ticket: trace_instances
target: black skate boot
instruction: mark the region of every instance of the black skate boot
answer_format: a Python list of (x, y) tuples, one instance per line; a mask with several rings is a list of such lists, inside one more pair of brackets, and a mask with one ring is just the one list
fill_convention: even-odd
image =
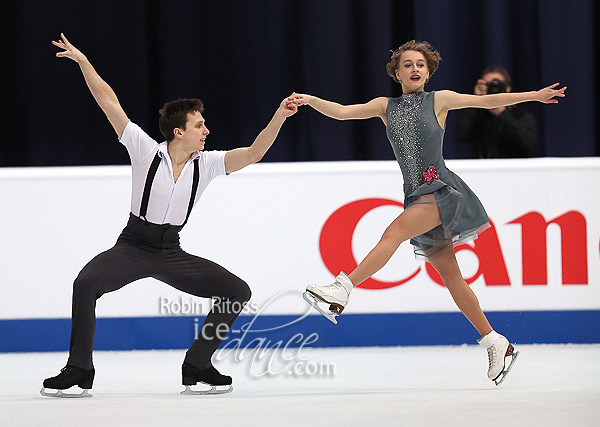
[[(185, 387), (185, 390), (180, 393), (193, 395), (198, 394), (202, 395), (230, 393), (233, 389), (231, 377), (220, 374), (217, 369), (212, 366), (206, 369), (202, 370), (188, 363), (184, 362), (182, 366), (182, 383)], [(199, 382), (211, 386), (210, 390), (193, 390), (189, 387), (198, 383)], [(222, 389), (217, 389), (217, 386), (228, 386), (228, 388)]]
[[(42, 396), (55, 397), (92, 397), (87, 391), (92, 388), (95, 372), (94, 368), (87, 370), (75, 366), (67, 365), (62, 369), (60, 374), (54, 377), (48, 378), (44, 380), (41, 392)], [(63, 393), (62, 391), (70, 388), (76, 385), (79, 386), (84, 391), (82, 393), (76, 394)], [(46, 388), (58, 390), (54, 393), (50, 393), (46, 391)]]

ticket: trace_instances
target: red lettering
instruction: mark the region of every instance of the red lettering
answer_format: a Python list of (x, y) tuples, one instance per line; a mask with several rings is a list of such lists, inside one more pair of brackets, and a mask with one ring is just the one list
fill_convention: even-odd
[(561, 237), (562, 284), (588, 284), (587, 253), (587, 237), (585, 217), (578, 211), (570, 211), (546, 223), (543, 216), (538, 212), (530, 212), (508, 223), (511, 224), (521, 224), (522, 230), (523, 285), (547, 285), (547, 240), (546, 229), (549, 224), (556, 224), (560, 227)]
[[(471, 244), (463, 244), (457, 245), (454, 249), (456, 253), (463, 250), (471, 251), (476, 257), (478, 261), (478, 270), (473, 276), (464, 279), (469, 285), (482, 275), (486, 286), (510, 286), (510, 281), (495, 226), (491, 220), (490, 223), (491, 227), (487, 230), (480, 234), (478, 238)], [(436, 283), (443, 286), (443, 283), (440, 276), (430, 263), (427, 263), (426, 270), (431, 279)]]
[[(522, 225), (522, 251), (523, 285), (547, 285), (547, 238), (546, 233), (549, 223), (560, 226), (561, 237), (562, 284), (588, 284), (587, 244), (586, 219), (580, 212), (570, 211), (548, 222), (539, 212), (530, 212), (508, 223)], [(358, 266), (352, 251), (352, 240), (357, 224), (366, 213), (380, 206), (389, 205), (403, 207), (403, 203), (388, 199), (372, 198), (351, 202), (337, 209), (326, 221), (320, 234), (319, 247), (323, 261), (327, 269), (335, 276), (340, 270), (351, 272)], [(476, 256), (478, 263), (477, 271), (465, 281), (470, 284), (482, 276), (486, 286), (511, 286), (504, 258), (494, 224), (490, 221), (491, 228), (483, 233), (473, 243), (457, 245), (454, 249), (456, 253), (462, 250), (468, 250)], [(383, 281), (371, 278), (362, 283), (361, 287), (371, 289), (384, 289), (404, 284), (416, 276), (421, 271), (420, 267), (405, 278), (397, 281)], [(443, 286), (442, 280), (431, 264), (426, 263), (426, 272), (435, 283)]]
[[(319, 242), (319, 246), (322, 259), (329, 272), (335, 276), (342, 270), (348, 273), (352, 271), (357, 267), (357, 263), (352, 252), (352, 240), (355, 228), (362, 217), (371, 210), (384, 205), (390, 205), (403, 207), (402, 203), (392, 200), (376, 198), (372, 199), (363, 199), (346, 204), (334, 212), (326, 221), (322, 229)], [(409, 281), (419, 273), (420, 266), (412, 274), (401, 280), (388, 282), (370, 278), (363, 282), (359, 287), (371, 289), (383, 289), (398, 286)]]

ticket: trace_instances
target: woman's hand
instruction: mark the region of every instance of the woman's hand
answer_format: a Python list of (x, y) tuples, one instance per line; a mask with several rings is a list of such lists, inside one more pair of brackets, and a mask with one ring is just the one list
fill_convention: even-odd
[(537, 101), (544, 103), (558, 103), (558, 99), (555, 99), (555, 97), (564, 97), (566, 96), (564, 92), (568, 88), (565, 86), (560, 89), (553, 89), (559, 85), (559, 82), (549, 86), (538, 91), (537, 92)]
[(294, 92), (291, 97), (298, 106), (306, 105), (310, 105), (311, 101), (316, 97), (310, 95), (304, 94), (298, 94)]

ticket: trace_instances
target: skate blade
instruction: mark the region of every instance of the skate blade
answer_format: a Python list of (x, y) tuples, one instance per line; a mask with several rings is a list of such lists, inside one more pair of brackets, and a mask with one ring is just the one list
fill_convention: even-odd
[(303, 298), (315, 309), (322, 314), (322, 315), (335, 324), (337, 324), (336, 316), (339, 315), (332, 311), (328, 311), (328, 312), (324, 310), (319, 306), (319, 302), (325, 302), (313, 294), (309, 291), (305, 291), (303, 294)]
[(40, 392), (42, 396), (50, 397), (63, 398), (85, 398), (94, 396), (89, 393), (89, 389), (83, 389), (83, 393), (65, 393), (61, 390), (56, 390), (56, 392), (50, 392), (46, 391), (46, 388), (41, 388)]
[(226, 389), (218, 389), (217, 386), (211, 385), (209, 390), (192, 390), (189, 385), (185, 385), (185, 390), (181, 391), (180, 394), (187, 395), (210, 395), (225, 394), (233, 392), (233, 385), (228, 385)]
[(512, 368), (517, 358), (519, 353), (518, 351), (514, 351), (510, 356), (512, 357), (510, 363), (507, 368), (504, 369), (501, 373), (499, 377), (494, 380), (494, 381), (496, 385), (497, 386), (501, 385)]

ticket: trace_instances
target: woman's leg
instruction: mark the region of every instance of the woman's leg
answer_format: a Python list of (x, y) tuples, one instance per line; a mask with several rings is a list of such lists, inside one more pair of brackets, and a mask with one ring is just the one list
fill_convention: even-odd
[[(433, 256), (428, 258), (430, 262), (438, 272), (460, 310), (482, 336), (477, 342), (487, 350), (489, 362), (488, 373), (488, 378), (494, 381), (498, 385), (502, 382), (512, 367), (518, 354), (506, 338), (493, 330), (482, 310), (474, 293), (462, 277), (452, 245), (448, 245)], [(510, 364), (506, 367), (506, 357), (511, 357)]]
[(402, 242), (424, 233), (438, 226), (441, 222), (437, 205), (435, 202), (435, 196), (432, 194), (421, 197), (418, 202), (412, 205), (399, 215), (388, 227), (377, 244), (357, 267), (348, 275), (354, 285), (358, 285), (370, 277), (383, 267), (389, 260)]
[(473, 325), (482, 336), (486, 335), (493, 330), (485, 315), (481, 309), (477, 298), (470, 287), (463, 278), (458, 265), (452, 245), (450, 244), (428, 260), (439, 273), (445, 286), (450, 292), (457, 306), (465, 316)]

